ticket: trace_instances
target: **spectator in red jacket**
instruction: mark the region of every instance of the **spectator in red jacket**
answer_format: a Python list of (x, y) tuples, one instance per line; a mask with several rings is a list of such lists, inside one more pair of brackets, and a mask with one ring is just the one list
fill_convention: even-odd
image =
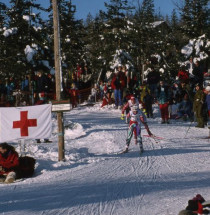
[(79, 92), (78, 89), (77, 89), (75, 84), (73, 82), (72, 87), (73, 88), (69, 89), (70, 100), (72, 104), (72, 108), (77, 107), (78, 101)]
[(14, 147), (6, 143), (1, 143), (0, 146), (0, 180), (1, 182), (10, 183), (14, 182), (16, 178), (16, 171), (19, 165), (19, 158), (18, 154), (15, 150)]
[(189, 81), (189, 73), (185, 68), (185, 66), (181, 66), (178, 72), (178, 75), (177, 75), (180, 82), (188, 83)]
[(125, 86), (125, 77), (123, 72), (122, 71), (122, 66), (120, 65), (119, 64), (117, 72), (112, 79), (111, 85), (113, 90), (114, 90), (115, 103), (115, 107), (117, 110), (118, 106), (122, 107), (122, 95), (123, 89)]

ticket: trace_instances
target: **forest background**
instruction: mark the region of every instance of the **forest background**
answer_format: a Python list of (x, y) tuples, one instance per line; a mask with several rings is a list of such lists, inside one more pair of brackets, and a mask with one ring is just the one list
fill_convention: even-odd
[[(171, 14), (165, 15), (155, 11), (154, 0), (148, 0), (138, 1), (135, 8), (126, 0), (113, 0), (103, 2), (106, 10), (100, 10), (94, 17), (89, 13), (85, 19), (76, 19), (75, 16), (77, 9), (71, 0), (59, 0), (58, 4), (60, 23), (61, 62), (63, 78), (71, 81), (72, 75), (79, 65), (82, 67), (87, 66), (91, 73), (91, 79), (96, 81), (100, 79), (106, 79), (106, 75), (107, 71), (114, 71), (116, 61), (127, 66), (128, 70), (135, 72), (141, 82), (144, 70), (152, 65), (157, 71), (162, 71), (162, 75), (167, 80), (173, 80), (176, 76), (180, 65), (187, 61), (190, 56), (199, 59), (204, 67), (204, 71), (208, 72), (209, 64), (209, 34), (210, 30), (209, 19), (209, 0), (184, 0), (174, 1), (175, 8)], [(52, 5), (50, 4), (49, 8), (44, 8), (35, 0), (10, 0), (9, 4), (4, 3), (0, 3), (0, 74), (1, 80), (10, 77), (17, 79), (21, 79), (24, 75), (29, 75), (41, 68), (47, 73), (53, 74), (54, 66), (54, 53)], [(200, 41), (199, 54), (196, 48), (196, 41)], [(48, 17), (43, 18), (42, 13), (48, 13)], [(187, 44), (192, 46), (187, 47), (188, 51), (183, 51)]]

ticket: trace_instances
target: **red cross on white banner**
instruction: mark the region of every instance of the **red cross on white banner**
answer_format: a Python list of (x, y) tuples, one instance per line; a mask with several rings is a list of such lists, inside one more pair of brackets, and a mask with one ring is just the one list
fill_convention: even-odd
[(28, 127), (37, 127), (37, 119), (28, 119), (28, 111), (20, 111), (20, 121), (13, 121), (13, 128), (20, 128), (21, 137), (25, 136), (29, 136), (28, 131)]

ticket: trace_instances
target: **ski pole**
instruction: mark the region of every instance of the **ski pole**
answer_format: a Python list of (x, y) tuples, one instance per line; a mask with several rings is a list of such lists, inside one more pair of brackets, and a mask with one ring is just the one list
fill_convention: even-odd
[(186, 138), (187, 135), (189, 131), (192, 124), (192, 120), (185, 134), (184, 138)]

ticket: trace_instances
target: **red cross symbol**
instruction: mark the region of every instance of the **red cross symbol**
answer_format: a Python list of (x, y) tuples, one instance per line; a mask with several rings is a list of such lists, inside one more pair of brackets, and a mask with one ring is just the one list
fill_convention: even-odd
[(28, 136), (28, 127), (36, 127), (37, 125), (37, 119), (28, 119), (28, 111), (21, 111), (20, 114), (20, 121), (13, 121), (13, 128), (20, 128), (21, 137), (22, 136)]

